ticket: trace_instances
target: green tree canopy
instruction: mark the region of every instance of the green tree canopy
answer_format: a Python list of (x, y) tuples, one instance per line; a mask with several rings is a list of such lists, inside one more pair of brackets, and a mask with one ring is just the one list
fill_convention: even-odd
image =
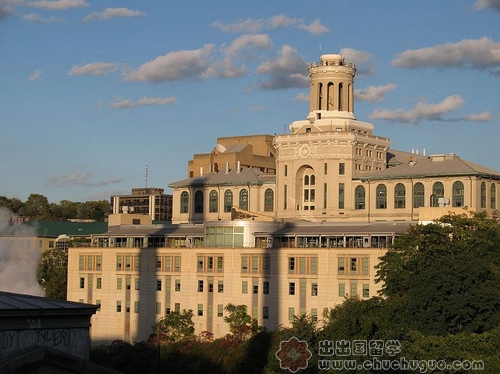
[(45, 291), (45, 296), (51, 298), (66, 300), (67, 294), (67, 270), (68, 254), (66, 249), (57, 248), (53, 248), (43, 252), (40, 257), (37, 267), (37, 278), (38, 282)]
[(498, 313), (500, 306), (500, 225), (497, 221), (487, 218), (485, 214), (447, 215), (431, 224), (413, 226), (407, 234), (398, 238), (377, 267), (377, 282), (383, 282), (381, 294), (389, 298), (406, 297), (412, 328), (426, 334), (444, 335), (448, 333), (471, 332), (479, 333), (493, 329), (500, 324), (500, 317)]
[(172, 312), (159, 319), (153, 327), (155, 333), (159, 333), (161, 340), (165, 340), (168, 342), (176, 342), (188, 338), (192, 338), (195, 332), (194, 323), (192, 319), (194, 315), (192, 310), (184, 310), (181, 312)]
[(247, 313), (247, 309), (246, 305), (235, 305), (229, 302), (224, 309), (230, 314), (222, 319), (229, 325), (230, 332), (238, 338), (243, 339), (251, 336), (258, 331), (258, 327), (257, 320), (253, 318)]

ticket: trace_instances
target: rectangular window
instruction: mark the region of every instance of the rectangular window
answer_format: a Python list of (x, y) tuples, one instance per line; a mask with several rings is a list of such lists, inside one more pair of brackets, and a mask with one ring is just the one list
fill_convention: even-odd
[(166, 257), (165, 258), (165, 271), (170, 272), (171, 270), (171, 258), (172, 257), (168, 256)]
[(328, 164), (326, 163), (324, 163), (324, 175), (327, 175), (328, 169)]
[(258, 257), (254, 256), (252, 258), (252, 273), (257, 273), (258, 271)]
[(131, 256), (125, 256), (125, 270), (129, 271), (131, 266)]
[(213, 280), (208, 280), (208, 292), (213, 293)]
[(140, 278), (136, 278), (135, 281), (135, 290), (140, 290)]
[(85, 279), (84, 277), (80, 277), (80, 289), (86, 288), (85, 287)]
[(311, 295), (313, 296), (317, 296), (318, 294), (318, 284), (316, 283), (312, 283), (311, 286)]
[(217, 316), (219, 317), (223, 317), (223, 304), (218, 304), (217, 307)]
[(156, 302), (156, 314), (161, 314), (161, 302)]
[(93, 270), (93, 257), (95, 256), (89, 255), (87, 259), (87, 270)]
[(166, 306), (165, 310), (165, 314), (170, 314), (171, 312), (171, 310), (170, 303), (167, 303)]
[(369, 271), (369, 258), (367, 257), (363, 257), (362, 260), (362, 274), (364, 275), (368, 275)]
[(213, 272), (214, 264), (214, 258), (212, 257), (208, 257), (208, 272)]
[(339, 283), (339, 288), (338, 286), (339, 292), (339, 297), (345, 297), (345, 283)]
[(180, 256), (175, 256), (174, 260), (175, 266), (175, 267), (174, 271), (176, 272), (180, 272)]
[(326, 209), (327, 207), (327, 201), (328, 191), (328, 187), (327, 183), (324, 183), (324, 193), (323, 204), (323, 208)]
[(344, 209), (344, 183), (339, 183), (339, 209)]
[(263, 294), (269, 294), (269, 283), (268, 281), (264, 281), (263, 284)]
[(223, 271), (223, 257), (217, 257), (217, 271), (218, 273), (222, 273)]
[(199, 272), (202, 272), (203, 270), (203, 264), (204, 266), (203, 260), (203, 256), (198, 256), (198, 265), (197, 267)]
[(97, 278), (96, 283), (96, 287), (97, 289), (101, 289), (102, 287), (102, 278)]
[(203, 280), (199, 280), (198, 283), (198, 292), (203, 292), (203, 282), (204, 282)]
[(126, 290), (130, 290), (131, 288), (131, 280), (129, 276), (127, 276), (126, 279)]
[(263, 319), (269, 319), (269, 307), (267, 306), (263, 306)]
[(127, 301), (126, 304), (126, 313), (130, 313), (130, 301)]
[(175, 303), (174, 305), (174, 309), (176, 313), (180, 313), (180, 303)]
[(136, 255), (135, 257), (134, 255), (134, 271), (140, 271), (140, 256)]
[(139, 301), (135, 301), (134, 304), (134, 313), (139, 313)]
[(265, 256), (262, 258), (263, 262), (263, 270), (265, 273), (269, 273), (270, 269), (270, 258), (267, 256)]
[(117, 301), (116, 304), (116, 312), (120, 312), (122, 311), (121, 302), (122, 301)]
[(338, 273), (339, 275), (343, 275), (345, 271), (345, 262), (344, 258), (338, 258)]
[(339, 163), (339, 175), (345, 175), (345, 163)]
[(287, 165), (284, 165), (284, 176), (286, 177), (288, 173), (288, 170)]
[(242, 281), (242, 294), (247, 294), (248, 292), (248, 282), (246, 281)]
[(199, 316), (203, 316), (203, 304), (198, 304), (198, 308), (197, 315)]
[(369, 295), (369, 284), (363, 284), (363, 288), (362, 292), (363, 292), (362, 296), (365, 298), (371, 297)]
[(248, 271), (248, 257), (242, 257), (242, 273), (247, 273)]
[(181, 283), (179, 279), (176, 279), (175, 282), (175, 292), (180, 292), (181, 290)]
[(84, 265), (85, 267), (85, 256), (81, 255), (79, 257), (79, 270), (85, 270)]
[(316, 322), (318, 321), (317, 308), (312, 308), (311, 311), (311, 318), (312, 322)]
[(311, 266), (310, 270), (310, 274), (316, 275), (317, 273), (317, 257), (311, 257), (310, 261)]
[(101, 309), (101, 304), (102, 306), (101, 300), (96, 300), (97, 310), (98, 311), (102, 310)]
[(122, 257), (121, 255), (117, 255), (116, 267), (116, 271), (117, 269), (118, 271), (122, 270)]
[(295, 295), (295, 284), (294, 282), (290, 282), (289, 285), (289, 295)]
[(258, 294), (258, 284), (255, 284), (254, 282), (253, 287), (253, 294)]
[(294, 307), (289, 307), (288, 317), (289, 321), (293, 321), (295, 316), (295, 311)]
[(222, 280), (219, 280), (218, 283), (218, 293), (223, 293), (224, 289), (224, 284)]
[(306, 272), (306, 258), (304, 257), (300, 257), (299, 260), (299, 273), (301, 274), (305, 274)]
[(357, 296), (357, 282), (353, 281), (352, 283), (351, 281), (350, 288), (351, 288), (350, 291), (351, 292), (350, 297), (352, 298), (356, 298)]
[(284, 185), (284, 202), (283, 209), (286, 210), (287, 210), (287, 185)]
[(97, 255), (96, 258), (96, 270), (101, 270), (101, 267), (102, 259), (101, 255)]
[(161, 279), (157, 279), (156, 282), (156, 289), (157, 291), (161, 291), (162, 289), (162, 281)]
[(162, 267), (161, 265), (162, 265), (161, 257), (158, 257), (157, 255), (156, 260), (156, 271), (161, 271)]
[(355, 274), (357, 270), (357, 258), (350, 258), (350, 272), (351, 274)]
[(289, 262), (288, 268), (289, 272), (290, 273), (294, 273), (295, 271), (295, 259), (294, 257), (290, 257), (288, 262)]

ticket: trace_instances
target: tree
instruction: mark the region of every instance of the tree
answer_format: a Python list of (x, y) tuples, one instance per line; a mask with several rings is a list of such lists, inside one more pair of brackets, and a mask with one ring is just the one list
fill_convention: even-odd
[(194, 337), (194, 323), (192, 319), (194, 315), (192, 310), (184, 310), (181, 312), (172, 312), (159, 319), (153, 327), (155, 333), (159, 334), (159, 338), (168, 342), (175, 342)]
[(37, 278), (38, 282), (45, 291), (45, 296), (51, 298), (66, 300), (67, 296), (67, 269), (68, 255), (67, 250), (55, 247), (51, 249), (44, 251), (40, 257), (37, 267)]
[(104, 218), (110, 214), (112, 210), (111, 205), (108, 201), (104, 200), (98, 201), (90, 201), (79, 203), (78, 208), (78, 218), (83, 219), (93, 219), (97, 221), (104, 221)]
[(51, 218), (48, 199), (44, 196), (39, 194), (30, 194), (28, 198), (24, 204), (22, 211), (22, 215), (28, 216), (32, 219), (41, 220), (49, 219)]
[(240, 339), (243, 339), (251, 336), (258, 331), (258, 327), (257, 320), (251, 317), (247, 312), (246, 305), (235, 305), (229, 302), (224, 309), (230, 314), (222, 319), (229, 325), (230, 332), (236, 337)]
[(381, 294), (389, 298), (407, 298), (411, 327), (425, 334), (445, 335), (449, 333), (472, 332), (479, 333), (493, 329), (500, 324), (498, 312), (500, 308), (500, 225), (497, 221), (487, 218), (485, 214), (477, 213), (445, 216), (431, 224), (414, 226), (406, 234), (395, 241), (394, 248), (388, 251), (377, 267), (377, 282), (383, 282)]

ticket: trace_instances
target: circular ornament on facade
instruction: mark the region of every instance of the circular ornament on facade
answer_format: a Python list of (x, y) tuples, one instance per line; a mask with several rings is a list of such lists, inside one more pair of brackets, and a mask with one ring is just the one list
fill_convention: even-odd
[(311, 153), (310, 148), (308, 145), (302, 145), (300, 149), (299, 148), (299, 153), (300, 157), (305, 158), (307, 158), (310, 154)]

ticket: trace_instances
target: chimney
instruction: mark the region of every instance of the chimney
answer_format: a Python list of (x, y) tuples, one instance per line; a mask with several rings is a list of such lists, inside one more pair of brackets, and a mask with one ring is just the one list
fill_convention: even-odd
[(240, 173), (241, 169), (241, 165), (240, 161), (237, 161), (237, 173)]
[(201, 165), (200, 170), (200, 176), (203, 176), (203, 168)]
[(228, 174), (229, 172), (229, 162), (226, 162), (226, 168), (225, 173)]

